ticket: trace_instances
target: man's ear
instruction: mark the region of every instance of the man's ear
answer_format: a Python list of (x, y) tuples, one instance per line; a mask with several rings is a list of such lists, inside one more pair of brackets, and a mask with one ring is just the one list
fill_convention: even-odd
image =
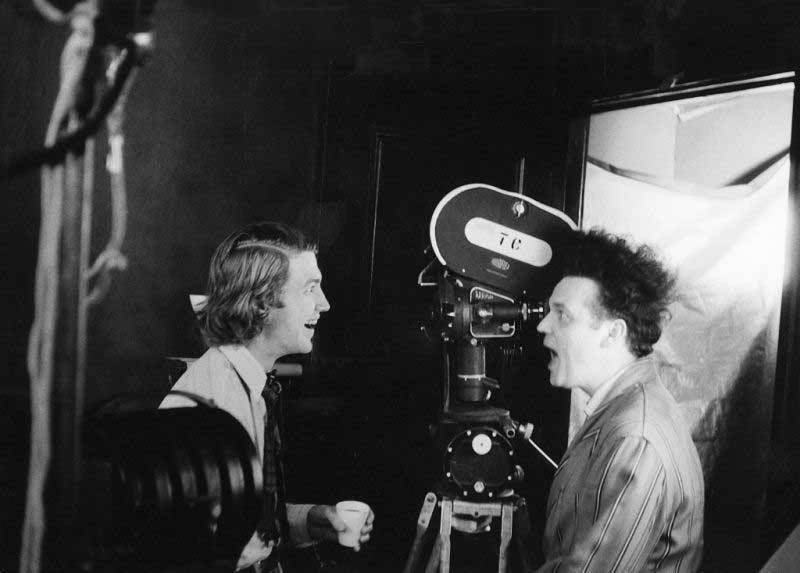
[(617, 318), (613, 320), (611, 325), (609, 329), (609, 339), (613, 342), (621, 341), (626, 343), (627, 335), (627, 324), (622, 318)]

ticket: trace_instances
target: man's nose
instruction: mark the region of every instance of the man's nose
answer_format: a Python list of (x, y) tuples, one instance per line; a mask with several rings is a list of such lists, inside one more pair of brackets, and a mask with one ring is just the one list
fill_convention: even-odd
[(540, 333), (547, 333), (549, 328), (549, 318), (552, 313), (548, 313), (537, 325), (536, 330)]
[(329, 301), (324, 293), (321, 288), (318, 290), (319, 296), (317, 302), (317, 309), (321, 312), (327, 312), (331, 307)]

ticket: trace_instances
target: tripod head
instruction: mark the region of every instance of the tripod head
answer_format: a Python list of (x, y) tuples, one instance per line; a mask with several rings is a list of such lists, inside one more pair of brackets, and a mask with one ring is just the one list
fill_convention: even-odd
[(441, 339), (443, 355), (442, 406), (440, 419), (432, 428), (435, 444), (443, 456), (445, 480), (459, 496), (488, 499), (505, 493), (524, 477), (522, 470), (514, 461), (513, 440), (519, 437), (530, 438), (530, 428), (511, 419), (509, 411), (490, 404), (492, 392), (500, 388), (500, 382), (486, 375), (486, 346), (509, 344), (529, 319), (543, 316), (544, 299), (555, 281), (559, 246), (576, 226), (565, 214), (522, 195), (481, 184), (469, 184), (451, 191), (436, 206), (430, 224), (430, 239), (435, 258), (419, 275), (418, 285), (437, 288), (437, 297), (427, 331)]

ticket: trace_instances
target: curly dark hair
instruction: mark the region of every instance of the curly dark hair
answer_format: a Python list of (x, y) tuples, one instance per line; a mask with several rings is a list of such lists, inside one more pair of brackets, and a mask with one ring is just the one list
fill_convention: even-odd
[(662, 333), (663, 321), (670, 316), (667, 306), (675, 299), (676, 277), (660, 260), (652, 248), (646, 245), (634, 246), (625, 239), (596, 228), (589, 231), (580, 231), (575, 234), (562, 251), (563, 275), (584, 277), (596, 281), (599, 288), (597, 316), (604, 318), (612, 317), (624, 320), (627, 324), (629, 349), (638, 357), (649, 355)]
[(210, 345), (233, 344), (244, 344), (259, 334), (268, 320), (271, 309), (282, 306), (280, 296), (288, 278), (290, 257), (306, 251), (316, 252), (317, 246), (308, 240), (300, 231), (282, 223), (270, 222), (260, 222), (247, 225), (229, 235), (217, 248), (210, 262), (207, 291), (207, 301), (198, 314), (203, 335)]

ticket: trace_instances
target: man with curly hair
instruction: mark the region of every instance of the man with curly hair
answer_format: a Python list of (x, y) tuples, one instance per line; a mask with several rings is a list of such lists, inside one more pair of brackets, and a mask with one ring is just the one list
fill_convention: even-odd
[[(271, 383), (269, 374), (278, 358), (292, 354), (304, 354), (312, 351), (314, 332), (320, 317), (331, 308), (322, 288), (322, 276), (317, 264), (316, 247), (297, 230), (279, 223), (263, 222), (248, 225), (228, 236), (216, 249), (210, 264), (206, 302), (199, 314), (202, 331), (210, 348), (192, 364), (176, 383), (174, 388), (207, 397), (236, 418), (248, 432), (261, 457), (265, 472), (265, 517), (241, 554), (236, 569), (256, 573), (281, 571), (278, 549), (290, 541), (294, 546), (321, 540), (334, 540), (347, 526), (337, 514), (334, 506), (286, 504), (282, 498), (279, 430), (271, 416), (278, 412), (268, 410), (280, 387)], [(194, 405), (184, 397), (170, 395), (162, 402), (161, 407)], [(370, 538), (373, 518), (371, 511), (355, 549)]]
[(537, 327), (552, 355), (548, 366), (551, 385), (568, 389), (579, 388), (589, 395), (585, 420), (560, 461), (549, 493), (544, 540), (545, 562), (538, 571), (626, 572), (651, 571), (696, 571), (701, 565), (703, 541), (704, 484), (700, 460), (688, 428), (664, 382), (675, 373), (651, 355), (674, 295), (675, 279), (647, 246), (634, 247), (624, 239), (599, 230), (576, 233), (575, 239), (563, 249), (563, 278), (556, 285), (549, 300), (549, 311)]

